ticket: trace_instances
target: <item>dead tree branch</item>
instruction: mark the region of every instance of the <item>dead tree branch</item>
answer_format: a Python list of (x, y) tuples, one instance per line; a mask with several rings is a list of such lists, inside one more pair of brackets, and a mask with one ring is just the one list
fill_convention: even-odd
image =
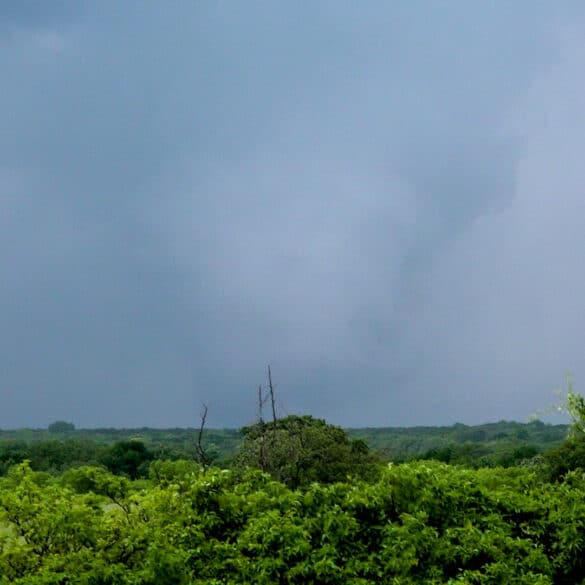
[(208, 409), (207, 405), (203, 404), (202, 409), (200, 413), (200, 424), (198, 432), (197, 442), (196, 447), (196, 460), (205, 468), (209, 466), (212, 462), (212, 458), (204, 447), (202, 441), (206, 422), (208, 413)]
[(268, 377), (269, 387), (268, 385), (269, 392), (269, 396), (271, 401), (271, 405), (273, 421), (274, 426), (276, 426), (277, 416), (276, 418), (275, 397), (274, 388), (272, 380), (271, 369), (270, 365), (268, 365)]

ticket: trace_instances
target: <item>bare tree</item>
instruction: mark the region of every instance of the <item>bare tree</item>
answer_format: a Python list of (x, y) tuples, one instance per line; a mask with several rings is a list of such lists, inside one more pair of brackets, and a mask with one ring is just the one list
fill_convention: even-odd
[(266, 399), (263, 395), (263, 390), (261, 385), (259, 385), (258, 388), (258, 421), (259, 423), (263, 423), (263, 406), (266, 400)]
[(203, 435), (207, 418), (208, 413), (208, 409), (207, 405), (203, 404), (200, 414), (200, 424), (198, 432), (197, 442), (196, 447), (196, 458), (197, 462), (201, 464), (205, 469), (212, 463), (213, 459), (209, 454), (203, 445)]
[(265, 442), (265, 433), (263, 415), (263, 406), (266, 401), (266, 398), (263, 393), (262, 385), (258, 385), (258, 423), (260, 427), (261, 431), (259, 439), (259, 460), (261, 469), (265, 471), (267, 470), (267, 462)]
[[(276, 412), (275, 389), (272, 379), (271, 366), (267, 365), (268, 385), (265, 389), (260, 384), (257, 389), (258, 401), (258, 407), (259, 449), (259, 461), (261, 469), (267, 471), (269, 467), (268, 455), (269, 451), (266, 448), (267, 433), (270, 433), (270, 442), (272, 447), (274, 447), (277, 431), (277, 417)], [(263, 415), (263, 406), (270, 400), (272, 416), (272, 423), (266, 424)]]
[(272, 381), (271, 368), (269, 364), (267, 368), (268, 372), (268, 379), (269, 385), (268, 387), (271, 404), (273, 422), (275, 426), (277, 418), (276, 416), (275, 399), (274, 386)]

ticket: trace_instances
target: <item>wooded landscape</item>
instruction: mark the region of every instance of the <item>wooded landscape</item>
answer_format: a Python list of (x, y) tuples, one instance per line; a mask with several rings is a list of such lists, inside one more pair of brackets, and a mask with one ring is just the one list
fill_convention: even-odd
[[(344, 429), (347, 436), (354, 440), (361, 440), (383, 461), (402, 462), (417, 458), (432, 459), (475, 467), (482, 466), (509, 465), (561, 445), (567, 436), (568, 426), (544, 424), (540, 421), (525, 423), (502, 422), (471, 426), (458, 424), (447, 427), (378, 428)], [(11, 465), (29, 459), (32, 469), (57, 473), (76, 465), (100, 463), (115, 443), (143, 443), (147, 459), (195, 459), (198, 429), (163, 429), (143, 428), (138, 429), (73, 429), (62, 432), (38, 429), (0, 430), (0, 475), (5, 474)], [(203, 438), (203, 446), (216, 465), (229, 467), (241, 448), (244, 432), (238, 429), (206, 429)]]
[[(46, 430), (3, 431), (0, 440), (0, 584), (34, 585), (76, 583), (91, 585), (264, 584), (421, 584), (480, 584), (495, 583), (557, 585), (585, 583), (585, 440), (582, 430), (583, 402), (572, 392), (567, 406), (574, 419), (571, 426), (551, 426), (538, 421), (526, 424), (504, 422), (474, 427), (459, 424), (444, 428), (345, 430), (309, 416), (291, 416), (258, 422), (239, 431), (192, 429), (76, 430), (73, 424), (56, 421)], [(387, 457), (398, 452), (394, 462)]]
[(567, 373), (567, 389), (555, 391), (565, 371), (585, 388), (585, 273), (582, 252), (585, 248), (585, 1), (334, 1), (288, 2), (203, 0), (0, 0), (0, 585), (585, 585), (585, 399)]

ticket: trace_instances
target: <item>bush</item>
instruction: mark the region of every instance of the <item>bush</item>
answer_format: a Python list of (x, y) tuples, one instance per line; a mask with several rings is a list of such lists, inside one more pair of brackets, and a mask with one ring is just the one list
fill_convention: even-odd
[[(207, 584), (232, 583), (242, 585), (284, 583), (288, 585), (321, 584), (367, 585), (376, 583), (478, 585), (563, 585), (583, 583), (585, 576), (585, 481), (581, 474), (568, 473), (563, 483), (544, 484), (535, 472), (524, 468), (468, 470), (430, 461), (387, 466), (376, 482), (313, 484), (302, 491), (290, 489), (260, 471), (247, 471), (237, 482), (231, 472), (191, 466), (188, 462), (158, 463), (161, 483), (133, 491), (130, 482), (98, 468), (69, 470), (60, 481), (31, 470), (27, 464), (16, 466), (0, 483), (0, 585), (18, 585), (72, 583), (124, 585)], [(103, 496), (109, 497), (114, 505), (103, 505)]]
[(351, 440), (343, 429), (310, 416), (291, 416), (269, 423), (261, 422), (243, 429), (244, 440), (233, 466), (240, 470), (250, 467), (261, 469), (293, 489), (309, 485), (313, 482), (330, 483), (347, 480), (348, 476), (364, 479), (374, 479), (380, 470), (378, 460), (370, 453), (366, 443), (361, 440)]
[(545, 468), (546, 478), (551, 481), (561, 481), (567, 473), (578, 469), (585, 470), (585, 438), (579, 437), (568, 440), (558, 447), (550, 450), (544, 453), (543, 460)]
[(56, 421), (48, 425), (48, 431), (52, 433), (63, 433), (70, 432), (75, 430), (75, 426), (73, 423), (64, 421)]
[(143, 478), (148, 476), (148, 470), (150, 463), (153, 459), (153, 455), (141, 441), (135, 440), (116, 442), (101, 458), (101, 463), (114, 474), (127, 476), (131, 479)]

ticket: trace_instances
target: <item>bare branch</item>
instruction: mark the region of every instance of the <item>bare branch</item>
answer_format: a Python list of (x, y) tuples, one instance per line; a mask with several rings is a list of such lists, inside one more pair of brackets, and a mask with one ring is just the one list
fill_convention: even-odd
[(260, 423), (263, 423), (263, 405), (265, 401), (265, 399), (263, 399), (262, 392), (262, 387), (260, 384), (258, 387), (258, 418)]
[(274, 425), (276, 425), (277, 418), (276, 416), (275, 399), (274, 388), (272, 380), (271, 369), (270, 365), (268, 365), (268, 369), (269, 395), (271, 401), (271, 405), (273, 421)]
[(200, 415), (200, 425), (198, 433), (197, 443), (196, 448), (196, 458), (199, 463), (204, 467), (208, 467), (212, 462), (212, 458), (207, 452), (202, 443), (203, 435), (207, 417), (208, 411), (207, 405), (203, 404)]

